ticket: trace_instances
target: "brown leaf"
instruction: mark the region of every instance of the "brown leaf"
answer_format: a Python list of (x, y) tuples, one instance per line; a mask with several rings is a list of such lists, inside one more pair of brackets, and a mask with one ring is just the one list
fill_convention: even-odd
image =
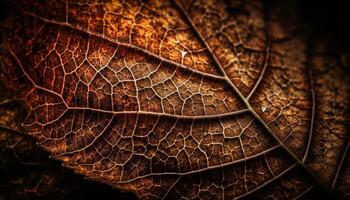
[(259, 1), (249, 2), (199, 1), (189, 1), (73, 2), (69, 1), (47, 2), (19, 2), (10, 4), (14, 14), (1, 25), (4, 38), (1, 56), (1, 78), (16, 100), (21, 101), (28, 112), (24, 125), (25, 130), (55, 159), (62, 161), (65, 166), (90, 179), (105, 183), (117, 188), (134, 192), (141, 198), (219, 198), (223, 199), (260, 198), (290, 199), (304, 197), (316, 188), (321, 188), (330, 195), (348, 193), (348, 131), (350, 95), (349, 75), (343, 77), (350, 58), (347, 53), (330, 53), (327, 45), (322, 38), (313, 39), (300, 29), (297, 17), (283, 18), (280, 13)]

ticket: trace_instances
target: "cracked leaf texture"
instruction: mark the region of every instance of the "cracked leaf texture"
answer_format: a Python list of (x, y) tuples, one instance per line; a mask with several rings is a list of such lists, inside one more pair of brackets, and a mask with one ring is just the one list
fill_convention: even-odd
[(329, 54), (327, 44), (320, 39), (311, 39), (298, 28), (296, 19), (290, 20), (288, 27), (277, 12), (267, 8), (262, 1), (218, 1), (214, 0), (144, 1), (51, 1), (20, 1), (11, 3), (11, 16), (1, 24), (2, 46), (0, 54), (1, 78), (14, 99), (22, 103), (28, 114), (23, 124), (23, 130), (9, 126), (6, 121), (2, 125), (24, 132), (35, 138), (39, 146), (49, 152), (52, 158), (61, 161), (63, 165), (86, 177), (136, 194), (139, 198), (156, 199), (264, 199), (292, 199), (305, 198), (316, 188), (321, 188), (331, 194), (347, 195), (350, 191), (349, 130), (350, 85), (346, 70), (350, 57), (345, 53)]

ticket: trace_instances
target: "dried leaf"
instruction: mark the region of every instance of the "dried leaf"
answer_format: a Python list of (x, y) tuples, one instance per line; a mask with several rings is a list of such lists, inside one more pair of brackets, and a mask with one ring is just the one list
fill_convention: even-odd
[(13, 14), (1, 25), (4, 38), (1, 56), (1, 78), (16, 100), (25, 105), (28, 115), (23, 125), (27, 132), (38, 141), (39, 146), (77, 173), (120, 189), (134, 192), (141, 198), (204, 198), (236, 199), (243, 198), (264, 198), (289, 199), (305, 197), (316, 188), (321, 188), (329, 195), (347, 194), (350, 181), (346, 178), (350, 170), (348, 161), (350, 88), (346, 67), (349, 63), (349, 53), (330, 53), (327, 45), (321, 38), (313, 39), (298, 27), (298, 18), (290, 17), (288, 26), (277, 11), (267, 8), (263, 1), (178, 1), (82, 2), (74, 1), (20, 2), (12, 3)]

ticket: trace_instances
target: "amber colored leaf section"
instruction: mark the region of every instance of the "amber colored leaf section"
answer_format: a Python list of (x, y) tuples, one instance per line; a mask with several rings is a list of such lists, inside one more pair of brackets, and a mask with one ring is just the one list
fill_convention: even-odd
[(85, 177), (136, 193), (138, 197), (152, 199), (208, 198), (227, 199), (256, 198), (293, 199), (304, 198), (316, 189), (320, 189), (329, 195), (349, 193), (346, 179), (348, 168), (349, 77), (339, 79), (348, 63), (347, 56), (339, 57), (323, 50), (329, 48), (315, 45), (323, 42), (311, 39), (298, 26), (297, 18), (289, 19), (288, 27), (280, 14), (272, 9), (267, 9), (263, 2), (225, 1), (127, 1), (83, 2), (77, 1), (11, 2), (12, 16), (0, 25), (4, 38), (1, 53), (1, 79), (16, 101), (21, 101), (28, 113), (21, 132), (26, 132), (37, 140), (39, 146), (49, 152), (52, 157)]
[(0, 84), (0, 174), (1, 178), (0, 183), (0, 199), (67, 199), (75, 199), (105, 197), (113, 195), (125, 199), (136, 198), (130, 193), (121, 193), (107, 186), (98, 183), (85, 180), (80, 175), (76, 174), (69, 170), (61, 167), (61, 163), (49, 159), (48, 153), (39, 148), (36, 144), (35, 140), (26, 134), (20, 124), (24, 120), (25, 112), (20, 104), (12, 99), (8, 92), (4, 90), (3, 84)]

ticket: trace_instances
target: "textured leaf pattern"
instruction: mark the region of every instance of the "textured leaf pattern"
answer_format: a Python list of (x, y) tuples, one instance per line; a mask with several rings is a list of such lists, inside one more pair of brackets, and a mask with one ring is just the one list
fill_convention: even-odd
[(22, 107), (8, 95), (8, 91), (5, 91), (1, 83), (0, 88), (1, 93), (0, 98), (0, 174), (1, 178), (0, 183), (0, 199), (63, 199), (91, 198), (114, 196), (126, 197), (125, 199), (135, 197), (128, 193), (121, 193), (110, 188), (99, 184), (84, 180), (83, 178), (67, 169), (61, 167), (59, 162), (50, 160), (46, 152), (39, 148), (31, 137), (23, 133), (24, 131), (20, 124), (25, 114)]
[(15, 2), (10, 5), (14, 15), (0, 25), (4, 38), (1, 54), (1, 78), (16, 100), (22, 102), (28, 112), (22, 132), (27, 132), (38, 141), (39, 146), (50, 152), (52, 158), (62, 161), (63, 165), (88, 178), (136, 193), (140, 198), (159, 199), (197, 198), (248, 199), (262, 198), (285, 199), (304, 198), (318, 187), (331, 194), (333, 190), (342, 195), (349, 192), (348, 130), (350, 97), (349, 76), (340, 79), (349, 64), (349, 55), (339, 53), (331, 54), (326, 43), (319, 39), (310, 42), (310, 38), (298, 28), (296, 19), (291, 19), (288, 27), (278, 13), (265, 7), (264, 2), (256, 1), (194, 1), (121, 1), (91, 2), (77, 1)]

